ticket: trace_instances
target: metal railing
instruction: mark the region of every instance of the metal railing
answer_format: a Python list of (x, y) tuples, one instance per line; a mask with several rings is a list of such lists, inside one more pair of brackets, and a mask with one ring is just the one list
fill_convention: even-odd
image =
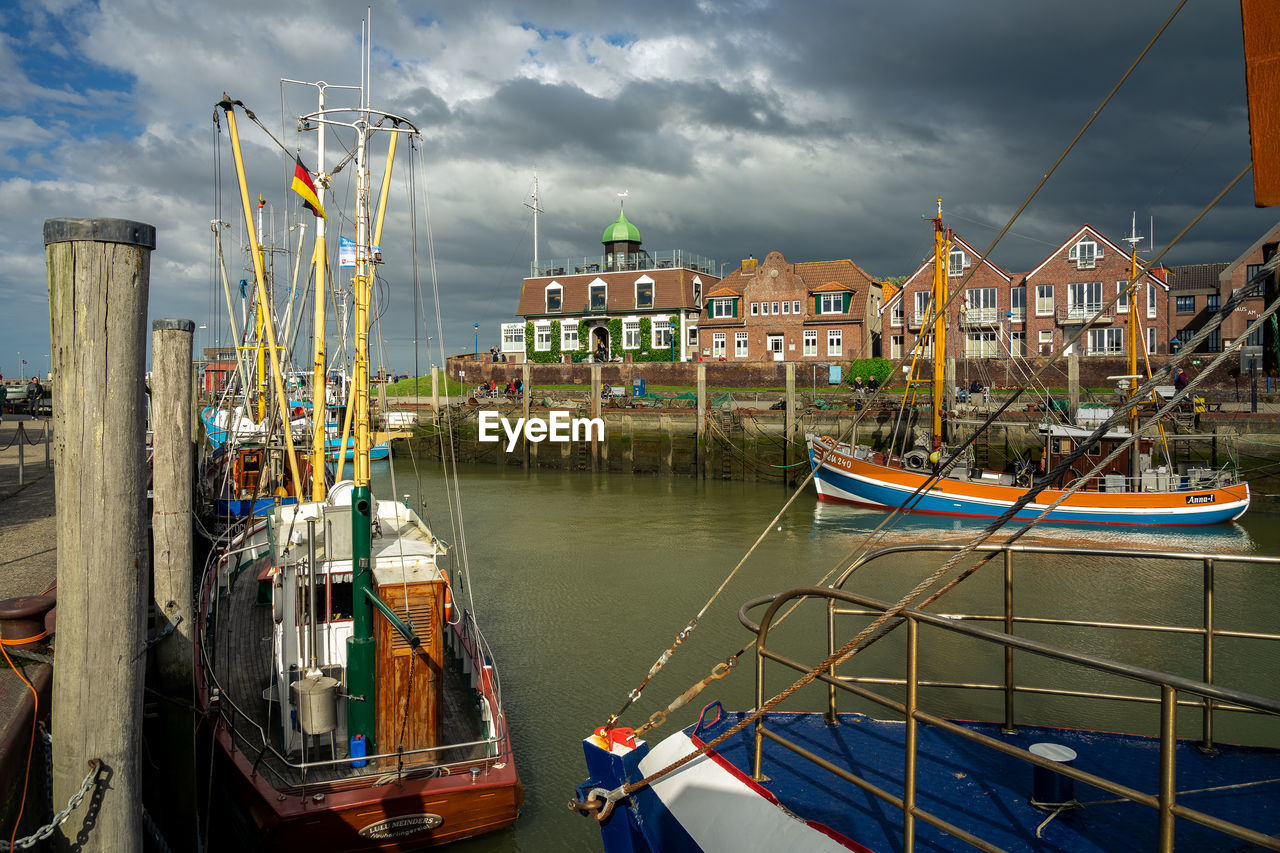
[[(634, 271), (662, 269), (685, 269), (698, 273), (718, 276), (720, 268), (716, 260), (680, 249), (651, 253), (643, 251), (615, 264), (617, 270)], [(590, 256), (579, 256), (549, 260), (540, 260), (536, 265), (531, 262), (529, 277), (534, 278), (583, 274), (593, 274), (610, 271), (605, 254)]]
[[(826, 686), (828, 720), (837, 720), (838, 696), (848, 694), (886, 708), (905, 719), (903, 796), (896, 795), (848, 769), (837, 766), (769, 729), (766, 716), (756, 723), (752, 772), (754, 779), (764, 779), (763, 740), (768, 739), (902, 811), (903, 849), (912, 851), (917, 819), (982, 850), (999, 848), (921, 807), (915, 799), (917, 767), (917, 728), (923, 722), (972, 743), (1055, 772), (1157, 812), (1158, 850), (1172, 851), (1175, 820), (1187, 820), (1267, 849), (1280, 850), (1280, 839), (1176, 802), (1176, 725), (1178, 708), (1200, 709), (1199, 748), (1213, 751), (1215, 716), (1228, 712), (1280, 716), (1280, 701), (1214, 685), (1215, 643), (1219, 638), (1277, 644), (1280, 634), (1218, 628), (1214, 598), (1216, 571), (1224, 564), (1280, 568), (1280, 558), (1207, 554), (994, 544), (979, 546), (973, 560), (1003, 557), (1003, 611), (997, 614), (939, 613), (906, 608), (863, 644), (863, 649), (893, 631), (906, 631), (905, 677), (840, 674), (836, 666), (816, 679)], [(1003, 731), (1014, 732), (1020, 722), (1016, 698), (1022, 695), (1064, 697), (1095, 702), (1126, 703), (1139, 708), (1158, 705), (1159, 778), (1156, 795), (1039, 756), (922, 709), (921, 688), (944, 691), (998, 691), (1003, 695)], [(1026, 556), (1029, 563), (1051, 555), (1186, 562), (1201, 564), (1202, 596), (1199, 624), (1172, 625), (1019, 616), (1015, 607), (1015, 556)], [(766, 661), (805, 673), (812, 668), (772, 649), (769, 634), (795, 601), (825, 599), (828, 655), (844, 646), (836, 641), (837, 624), (845, 618), (875, 618), (891, 609), (887, 603), (840, 589), (858, 569), (891, 555), (958, 552), (961, 544), (887, 547), (856, 560), (831, 587), (805, 587), (747, 602), (739, 611), (740, 623), (756, 634), (756, 707), (763, 706)], [(1014, 635), (1016, 625), (1055, 626), (1070, 629), (1200, 636), (1200, 681), (1072, 651)], [(1002, 677), (999, 683), (921, 680), (920, 625), (970, 639), (1002, 653)], [(1109, 674), (1132, 684), (1158, 688), (1159, 697), (1019, 684), (1014, 670), (1014, 651), (1035, 655), (1083, 672)], [(905, 701), (897, 701), (872, 687), (902, 687)], [(1002, 631), (965, 624), (979, 621), (996, 622)], [(752, 621), (749, 611), (768, 607), (758, 625)], [(854, 656), (846, 660), (859, 665), (864, 658)]]
[(1108, 323), (1114, 321), (1114, 310), (1109, 308), (1104, 314), (1102, 302), (1083, 305), (1066, 307), (1058, 309), (1056, 318), (1059, 325), (1083, 324), (1087, 322)]

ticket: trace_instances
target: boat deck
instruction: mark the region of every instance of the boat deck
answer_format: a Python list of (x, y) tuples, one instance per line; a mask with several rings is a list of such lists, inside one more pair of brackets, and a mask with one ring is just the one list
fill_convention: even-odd
[[(262, 728), (278, 749), (278, 703), (264, 697), (271, 695), (272, 607), (257, 604), (256, 571), (241, 573), (229, 592), (218, 600), (218, 629), (212, 640), (214, 673), (227, 696), (250, 719), (250, 725), (236, 724), (238, 733), (237, 744), (249, 754), (256, 754), (262, 746), (255, 725)], [(469, 678), (456, 666), (445, 666), (441, 744), (480, 741), (484, 736)], [(261, 759), (259, 769), (280, 789), (348, 780), (373, 773), (395, 772), (395, 765), (389, 761), (376, 768), (373, 762), (363, 768), (353, 768), (347, 763), (301, 770), (286, 764), (268, 750)], [(485, 749), (480, 746), (448, 750), (439, 753), (406, 757), (406, 767), (483, 758)], [(307, 758), (314, 761), (348, 757), (344, 739), (335, 735), (337, 757), (331, 754), (328, 735), (311, 738)]]
[[(917, 806), (1008, 851), (1104, 851), (1157, 849), (1158, 812), (1077, 782), (1073, 796), (1083, 807), (1064, 810), (1055, 815), (1029, 804), (1033, 789), (1033, 767), (1025, 762), (982, 747), (935, 728), (918, 726)], [(807, 820), (821, 823), (869, 851), (890, 851), (902, 849), (902, 814), (897, 808), (804, 760), (767, 738), (764, 742), (764, 787), (783, 806)], [(1176, 750), (1178, 804), (1276, 836), (1280, 829), (1280, 750), (1261, 750), (1221, 745), (1216, 755), (1203, 754), (1193, 742), (1182, 741)], [(819, 714), (770, 714), (769, 729), (901, 798), (906, 724), (841, 714), (840, 725), (828, 726)], [(968, 723), (964, 726), (1022, 748), (1045, 742), (1068, 746), (1078, 754), (1072, 766), (1154, 795), (1159, 774), (1159, 741), (1154, 738), (1025, 726), (1014, 735), (1004, 735), (997, 724)], [(1226, 851), (1260, 848), (1184, 820), (1177, 820), (1175, 844), (1177, 850)], [(717, 747), (718, 756), (749, 779), (752, 736), (749, 726)], [(971, 850), (964, 842), (916, 819), (916, 850)], [(730, 712), (694, 735), (707, 743), (743, 718)]]

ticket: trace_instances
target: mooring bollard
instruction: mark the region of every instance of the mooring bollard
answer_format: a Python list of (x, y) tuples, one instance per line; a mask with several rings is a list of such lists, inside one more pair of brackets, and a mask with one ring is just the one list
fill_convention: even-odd
[(24, 447), (25, 441), (25, 432), (23, 424), (19, 421), (17, 432), (14, 439), (18, 448), (18, 484), (21, 488), (25, 483)]

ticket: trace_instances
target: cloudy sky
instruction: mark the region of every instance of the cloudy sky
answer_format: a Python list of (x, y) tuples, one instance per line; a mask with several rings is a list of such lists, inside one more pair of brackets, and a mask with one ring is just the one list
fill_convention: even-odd
[[(426, 235), (429, 208), (443, 323), (422, 326), (421, 368), (431, 361), (424, 339), (455, 352), (490, 345), (512, 315), (533, 251), (530, 194), (535, 167), (541, 188), (540, 253), (543, 259), (599, 253), (601, 231), (616, 217), (619, 191), (651, 252), (679, 248), (729, 263), (778, 249), (791, 261), (851, 258), (877, 277), (911, 272), (929, 243), (925, 217), (942, 196), (949, 225), (984, 249), (1176, 5), (1175, 0), (838, 3), (797, 0), (659, 0), (630, 4), (562, 0), (515, 3), (376, 1), (373, 5), (372, 102), (414, 121), (424, 132), (417, 153), (418, 268), (432, 316)], [(0, 329), (0, 370), (7, 378), (48, 368), (48, 318), (42, 223), (51, 217), (120, 217), (156, 225), (159, 243), (152, 259), (150, 316), (192, 318), (202, 347), (227, 334), (211, 271), (210, 219), (225, 219), (231, 279), (244, 276), (227, 136), (211, 120), (222, 91), (251, 107), (273, 133), (315, 168), (314, 134), (298, 135), (292, 118), (315, 107), (314, 95), (279, 78), (358, 84), (363, 3), (224, 0), (215, 5), (139, 0), (11, 0), (0, 9)], [(1158, 250), (1249, 161), (1249, 145), (1238, 3), (1190, 0), (1136, 72), (992, 256), (1004, 267), (1025, 272), (1086, 221), (1119, 239), (1135, 216)], [(410, 205), (391, 202), (382, 271), (390, 304), (382, 329), (392, 371), (413, 370), (413, 260), (406, 234)], [(1248, 178), (1165, 260), (1173, 264), (1230, 261), (1280, 217), (1254, 207)], [(252, 194), (264, 193), (281, 243), (296, 209), (280, 148), (241, 118)], [(335, 180), (334, 208), (352, 209), (349, 168)], [(409, 186), (403, 147), (394, 190)]]

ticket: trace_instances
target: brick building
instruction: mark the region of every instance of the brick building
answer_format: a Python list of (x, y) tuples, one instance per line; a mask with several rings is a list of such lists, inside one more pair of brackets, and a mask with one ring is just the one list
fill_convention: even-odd
[(641, 234), (620, 209), (618, 219), (603, 231), (601, 254), (539, 263), (524, 280), (516, 313), (525, 321), (502, 324), (502, 350), (509, 360), (559, 361), (580, 360), (592, 355), (601, 360), (621, 359), (687, 361), (697, 355), (699, 315), (705, 303), (705, 294), (718, 283), (715, 261), (681, 250), (650, 253), (642, 248)]
[(761, 262), (750, 257), (706, 295), (707, 303), (700, 322), (701, 357), (727, 361), (762, 361), (851, 360), (879, 355), (882, 285), (851, 260), (791, 263), (779, 252), (769, 252)]
[[(1087, 321), (1096, 320), (1084, 336), (1070, 348), (1086, 356), (1115, 356), (1127, 353), (1128, 285), (1131, 268), (1130, 252), (1086, 223), (1029, 272), (1013, 275), (985, 259), (973, 270), (981, 253), (960, 236), (953, 234), (947, 273), (956, 287), (972, 271), (963, 296), (949, 308), (947, 355), (959, 358), (998, 358), (1048, 355), (1064, 347)], [(932, 258), (928, 258), (885, 303), (889, 357), (898, 358), (913, 347), (927, 308), (932, 279)], [(1148, 354), (1169, 354), (1169, 286), (1160, 267), (1140, 276), (1135, 292), (1142, 344)]]
[[(1218, 305), (1225, 305), (1236, 291), (1246, 287), (1261, 265), (1272, 259), (1280, 246), (1280, 223), (1276, 224), (1219, 273), (1219, 294)], [(1268, 304), (1280, 295), (1280, 275), (1274, 273), (1247, 293), (1244, 302), (1237, 305), (1230, 315), (1224, 318), (1219, 330), (1221, 343), (1224, 348), (1237, 340)], [(1245, 342), (1246, 346), (1262, 348), (1262, 364), (1257, 367), (1266, 372), (1278, 369), (1277, 345), (1274, 321), (1269, 321), (1268, 326), (1255, 331)]]

